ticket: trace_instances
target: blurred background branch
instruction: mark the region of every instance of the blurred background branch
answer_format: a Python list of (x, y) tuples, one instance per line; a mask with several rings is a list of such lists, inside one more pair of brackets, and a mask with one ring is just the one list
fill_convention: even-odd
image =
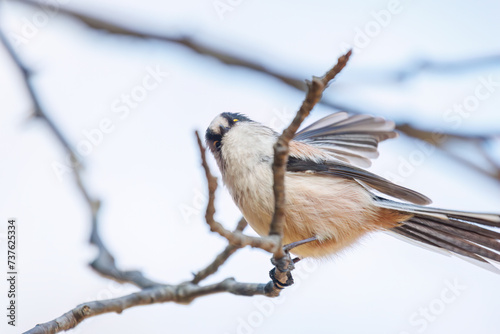
[[(174, 37), (158, 33), (142, 31), (130, 28), (122, 23), (114, 22), (108, 19), (100, 18), (64, 7), (54, 8), (48, 4), (33, 0), (18, 0), (27, 5), (44, 8), (48, 10), (55, 10), (60, 14), (70, 17), (83, 23), (89, 28), (117, 35), (129, 36), (133, 38), (150, 39), (183, 46), (202, 56), (213, 58), (229, 66), (236, 66), (249, 69), (274, 78), (285, 84), (305, 93), (307, 89), (303, 79), (280, 73), (253, 61), (217, 49), (197, 41), (189, 37)], [(466, 59), (443, 61), (436, 61), (424, 59), (407, 64), (401, 69), (377, 73), (377, 78), (388, 79), (387, 83), (392, 81), (399, 82), (408, 81), (423, 72), (433, 72), (443, 75), (464, 71), (475, 70), (486, 67), (500, 67), (500, 55), (486, 55)], [(408, 122), (402, 122), (395, 125), (399, 131), (409, 137), (424, 141), (435, 146), (449, 157), (460, 163), (473, 169), (500, 183), (500, 170), (497, 164), (493, 164), (486, 169), (476, 163), (455, 154), (446, 147), (429, 139), (434, 136), (434, 131), (415, 126)], [(473, 135), (461, 133), (444, 132), (439, 134), (448, 137), (445, 141), (456, 140), (479, 141), (482, 148), (490, 140), (499, 134), (488, 136)], [(335, 110), (340, 110), (358, 114), (368, 114), (372, 112), (357, 107), (330, 101), (326, 98), (319, 103)], [(490, 161), (494, 160), (489, 151), (482, 149), (482, 154)], [(365, 72), (370, 73), (369, 69)]]
[(75, 182), (88, 208), (91, 219), (91, 232), (90, 243), (94, 245), (98, 248), (98, 255), (91, 264), (92, 268), (102, 275), (122, 283), (131, 283), (141, 288), (145, 288), (160, 284), (147, 278), (139, 271), (122, 271), (116, 267), (115, 260), (103, 242), (99, 234), (99, 220), (98, 218), (101, 201), (92, 197), (82, 177), (82, 166), (72, 146), (62, 133), (62, 132), (44, 109), (39, 101), (35, 90), (31, 81), (32, 71), (25, 66), (17, 55), (12, 46), (0, 29), (0, 39), (8, 52), (12, 60), (18, 68), (23, 77), (26, 90), (30, 97), (33, 108), (33, 115), (37, 118), (45, 122), (64, 149), (75, 163), (72, 170)]

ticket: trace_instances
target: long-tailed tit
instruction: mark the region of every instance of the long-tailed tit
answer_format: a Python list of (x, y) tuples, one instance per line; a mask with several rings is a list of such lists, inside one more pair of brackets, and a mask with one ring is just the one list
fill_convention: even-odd
[[(430, 199), (421, 194), (393, 183), (362, 168), (370, 166), (371, 160), (378, 156), (378, 143), (397, 136), (393, 122), (367, 115), (350, 115), (345, 112), (339, 112), (327, 116), (298, 132), (290, 143), (290, 151), (285, 178), (286, 200), (285, 221), (283, 243), (290, 243), (312, 238), (316, 239), (295, 248), (291, 251), (300, 257), (324, 257), (338, 252), (352, 244), (366, 234), (375, 231), (389, 231), (418, 243), (432, 246), (488, 264), (488, 260), (500, 261), (500, 233), (485, 227), (500, 227), (500, 216), (496, 214), (486, 214), (438, 209), (424, 206), (431, 203)], [(218, 164), (224, 181), (235, 202), (252, 228), (260, 235), (267, 235), (274, 210), (273, 179), (272, 169), (273, 157), (273, 147), (279, 135), (273, 130), (238, 113), (222, 113), (213, 120), (206, 132), (206, 141)]]

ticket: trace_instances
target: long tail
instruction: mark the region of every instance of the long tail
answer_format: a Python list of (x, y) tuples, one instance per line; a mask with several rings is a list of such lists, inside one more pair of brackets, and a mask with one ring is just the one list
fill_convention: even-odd
[(490, 228), (500, 228), (500, 214), (486, 214), (447, 210), (433, 208), (397, 202), (377, 197), (376, 202), (378, 206), (403, 212), (413, 214), (413, 217), (390, 230), (404, 237), (422, 244), (428, 245), (479, 261), (483, 266), (487, 265), (493, 271), (500, 272), (491, 262), (492, 261), (500, 263), (500, 233)]

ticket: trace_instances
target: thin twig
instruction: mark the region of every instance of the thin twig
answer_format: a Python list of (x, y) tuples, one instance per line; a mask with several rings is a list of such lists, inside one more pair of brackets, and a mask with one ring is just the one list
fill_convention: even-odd
[[(203, 280), (216, 272), (229, 258), (233, 254), (242, 247), (229, 244), (209, 265), (195, 274), (193, 280), (191, 281), (193, 284), (197, 284)], [(246, 219), (241, 218), (234, 232), (243, 232), (243, 231), (247, 225)]]
[(240, 247), (248, 246), (261, 249), (273, 253), (277, 246), (275, 239), (266, 237), (255, 237), (246, 235), (239, 231), (230, 231), (223, 227), (223, 225), (214, 219), (215, 211), (215, 193), (218, 186), (217, 179), (211, 172), (206, 160), (205, 148), (201, 140), (198, 132), (196, 131), (195, 133), (200, 152), (202, 163), (208, 184), (209, 193), (206, 213), (205, 217), (211, 231), (217, 233), (228, 240), (228, 242), (232, 245)]

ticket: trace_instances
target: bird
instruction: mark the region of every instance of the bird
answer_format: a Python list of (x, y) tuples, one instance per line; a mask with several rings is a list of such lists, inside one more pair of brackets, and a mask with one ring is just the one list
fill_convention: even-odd
[[(378, 157), (378, 143), (398, 136), (394, 122), (383, 118), (364, 114), (352, 114), (341, 111), (326, 116), (297, 132), (289, 144), (289, 153), (285, 176), (285, 219), (282, 243), (298, 245), (291, 250), (299, 258), (329, 258), (354, 245), (365, 236), (374, 232), (385, 232), (424, 247), (453, 254), (494, 271), (500, 272), (493, 264), (500, 262), (500, 233), (494, 229), (500, 227), (500, 214), (467, 212), (429, 207), (431, 200), (422, 194), (392, 182), (367, 170), (372, 160)], [(268, 235), (274, 210), (273, 175), (272, 167), (274, 156), (273, 147), (280, 135), (276, 131), (239, 113), (224, 112), (215, 117), (206, 130), (205, 140), (218, 165), (224, 184), (249, 225), (261, 236)]]

